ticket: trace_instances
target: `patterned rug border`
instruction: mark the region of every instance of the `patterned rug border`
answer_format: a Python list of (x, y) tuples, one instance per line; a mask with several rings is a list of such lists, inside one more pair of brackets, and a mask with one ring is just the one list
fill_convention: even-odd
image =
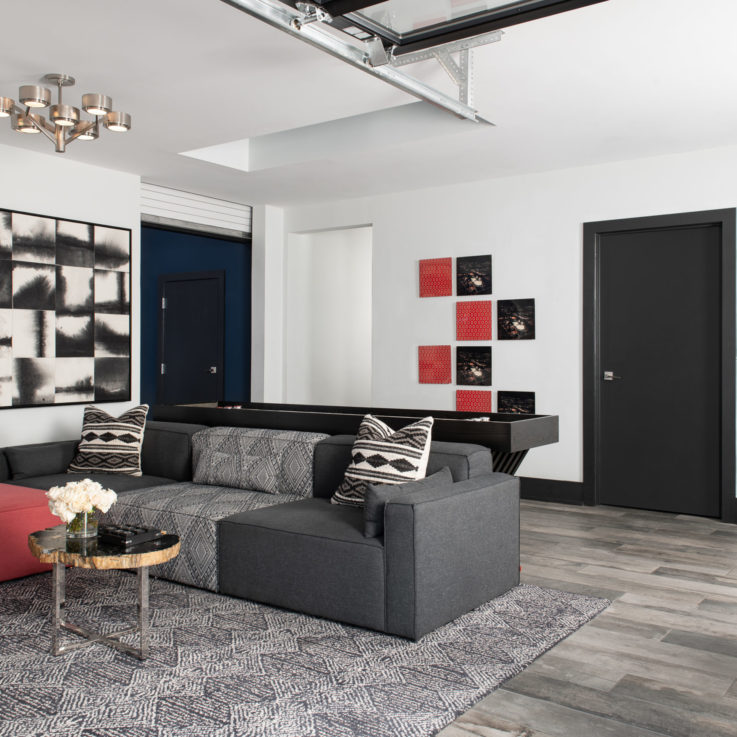
[[(524, 584), (415, 642), (156, 579), (151, 586), (151, 656), (143, 663), (99, 645), (55, 658), (50, 655), (50, 573), (0, 584), (0, 715), (0, 737), (305, 737), (430, 737), (608, 607), (608, 600)], [(69, 618), (109, 630), (121, 627), (121, 605), (128, 607), (125, 617), (132, 617), (136, 578), (121, 572), (74, 571), (68, 573)], [(89, 595), (89, 606), (74, 604)]]

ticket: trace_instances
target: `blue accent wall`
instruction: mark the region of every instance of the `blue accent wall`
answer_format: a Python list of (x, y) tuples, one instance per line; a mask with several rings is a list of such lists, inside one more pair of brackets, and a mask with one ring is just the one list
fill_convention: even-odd
[(251, 328), (251, 241), (234, 241), (208, 236), (142, 226), (141, 231), (141, 403), (155, 404), (159, 365), (158, 359), (159, 298), (158, 279), (161, 275), (204, 271), (225, 270), (225, 400), (250, 401)]

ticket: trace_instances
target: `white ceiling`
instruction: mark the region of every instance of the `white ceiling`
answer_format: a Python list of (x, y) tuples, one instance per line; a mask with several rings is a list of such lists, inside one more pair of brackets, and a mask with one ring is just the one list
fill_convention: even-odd
[[(112, 96), (117, 107), (133, 114), (133, 130), (125, 135), (103, 132), (97, 142), (74, 142), (65, 154), (56, 154), (45, 138), (19, 135), (0, 119), (0, 142), (137, 174), (149, 182), (244, 203), (291, 204), (366, 195), (624, 159), (737, 144), (737, 2), (733, 0), (615, 0), (507, 29), (502, 41), (475, 50), (475, 105), (496, 127), (463, 123), (435, 126), (437, 116), (431, 115), (427, 130), (418, 121), (418, 135), (376, 136), (370, 125), (376, 116), (354, 117), (411, 103), (415, 99), (217, 0), (65, 0), (1, 0), (0, 94), (16, 98), (19, 83), (32, 83), (49, 71), (75, 75), (78, 85), (66, 91), (65, 101), (76, 105), (83, 92), (101, 92)], [(184, 156), (180, 153), (257, 136), (270, 144), (272, 152), (285, 140), (292, 152), (248, 173)], [(299, 145), (300, 137), (313, 141), (317, 124), (351, 116), (352, 145)], [(443, 83), (443, 72), (426, 66), (418, 69), (425, 79)]]

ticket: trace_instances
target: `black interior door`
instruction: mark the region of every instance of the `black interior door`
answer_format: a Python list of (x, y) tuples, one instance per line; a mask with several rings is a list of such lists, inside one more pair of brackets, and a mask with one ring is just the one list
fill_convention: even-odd
[(600, 234), (599, 241), (599, 283), (600, 407), (596, 477), (598, 503), (707, 516), (719, 516), (721, 492), (721, 414), (722, 360), (721, 227), (711, 224), (697, 226), (657, 228)]
[(223, 399), (224, 333), (224, 271), (165, 275), (159, 278), (160, 306), (161, 312), (159, 342), (160, 371), (158, 385), (158, 402), (163, 404), (215, 402)]

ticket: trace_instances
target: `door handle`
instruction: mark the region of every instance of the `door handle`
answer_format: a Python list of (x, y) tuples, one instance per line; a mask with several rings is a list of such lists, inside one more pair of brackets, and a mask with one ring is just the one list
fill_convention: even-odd
[(208, 373), (212, 374), (216, 374), (217, 372), (217, 366), (210, 366), (208, 370)]
[(615, 375), (613, 371), (604, 371), (603, 376), (603, 380), (606, 381), (612, 381), (617, 380), (622, 378), (621, 376)]

